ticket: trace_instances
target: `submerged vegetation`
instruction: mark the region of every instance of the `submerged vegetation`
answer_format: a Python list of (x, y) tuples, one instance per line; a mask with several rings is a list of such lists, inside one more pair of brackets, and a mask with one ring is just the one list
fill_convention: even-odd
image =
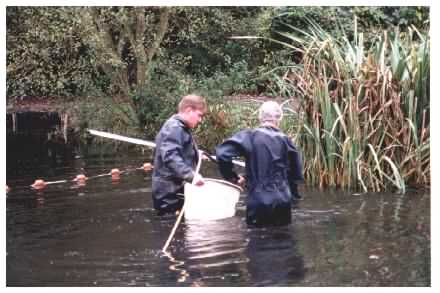
[(186, 7), (100, 7), (7, 7), (7, 85), (8, 101), (24, 96), (53, 96), (74, 99), (80, 129), (95, 128), (152, 139), (165, 119), (174, 112), (180, 96), (192, 92), (200, 93), (209, 100), (209, 112), (204, 122), (196, 131), (198, 143), (210, 151), (226, 137), (241, 129), (257, 126), (256, 111), (262, 99), (275, 99), (283, 104), (286, 114), (281, 128), (291, 136), (302, 152), (307, 184), (323, 187), (331, 186), (372, 191), (394, 189), (404, 193), (408, 186), (430, 186), (430, 60), (429, 7), (216, 7), (208, 8)]

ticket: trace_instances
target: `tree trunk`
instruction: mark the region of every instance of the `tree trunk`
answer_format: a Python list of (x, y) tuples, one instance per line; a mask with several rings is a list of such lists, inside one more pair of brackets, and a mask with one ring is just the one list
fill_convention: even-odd
[[(170, 15), (174, 9), (170, 7), (164, 7), (159, 9), (159, 22), (155, 25), (151, 24), (145, 15), (152, 12), (143, 7), (127, 8), (121, 8), (115, 13), (109, 10), (94, 7), (92, 8), (86, 8), (84, 15), (85, 22), (88, 29), (86, 37), (91, 40), (90, 44), (94, 46), (97, 52), (97, 64), (111, 80), (112, 84), (118, 87), (125, 101), (129, 103), (134, 110), (137, 110), (133, 100), (130, 96), (130, 91), (139, 94), (145, 87), (150, 77), (150, 70), (152, 61), (157, 52), (164, 37), (168, 29)], [(132, 82), (130, 85), (128, 66), (130, 61), (124, 58), (124, 51), (127, 47), (134, 56), (135, 72), (132, 72)], [(119, 23), (119, 28), (117, 27), (119, 35), (115, 32), (115, 23)], [(150, 37), (152, 41), (146, 42), (146, 37)]]

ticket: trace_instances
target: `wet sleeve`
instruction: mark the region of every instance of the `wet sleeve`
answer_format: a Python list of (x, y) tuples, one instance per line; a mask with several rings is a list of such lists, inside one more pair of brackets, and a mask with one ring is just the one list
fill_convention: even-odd
[(162, 142), (161, 147), (159, 151), (165, 166), (166, 166), (172, 171), (174, 176), (181, 179), (185, 180), (189, 182), (193, 179), (194, 173), (191, 166), (187, 165), (183, 157), (182, 156), (184, 153), (183, 149), (185, 145), (186, 141), (191, 140), (187, 133), (186, 133), (179, 127), (172, 127), (167, 129), (167, 133), (164, 133), (164, 138)]
[(227, 180), (236, 184), (239, 178), (237, 174), (234, 170), (232, 160), (236, 157), (245, 156), (248, 148), (248, 131), (244, 130), (227, 139), (221, 144), (216, 148), (216, 155), (221, 175)]

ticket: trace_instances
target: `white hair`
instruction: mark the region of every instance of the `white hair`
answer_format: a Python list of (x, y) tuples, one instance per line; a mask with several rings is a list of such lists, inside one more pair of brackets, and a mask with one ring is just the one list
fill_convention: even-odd
[(279, 123), (281, 120), (283, 116), (283, 112), (281, 107), (277, 102), (273, 101), (268, 101), (263, 103), (259, 109), (259, 117), (260, 123), (268, 122), (272, 122)]

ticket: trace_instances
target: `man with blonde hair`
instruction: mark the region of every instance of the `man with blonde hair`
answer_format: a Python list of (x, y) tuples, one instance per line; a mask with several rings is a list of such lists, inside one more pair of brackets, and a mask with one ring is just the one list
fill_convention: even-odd
[(225, 179), (234, 183), (243, 183), (244, 177), (238, 176), (233, 170), (232, 158), (240, 156), (246, 157), (246, 182), (248, 193), (247, 200), (246, 218), (248, 224), (257, 226), (268, 225), (285, 225), (291, 223), (291, 203), (300, 197), (297, 190), (297, 184), (303, 182), (302, 167), (299, 153), (291, 141), (279, 128), (280, 122), (283, 116), (282, 107), (274, 101), (269, 101), (262, 104), (259, 110), (259, 119), (261, 124), (258, 128), (242, 130), (224, 141), (216, 150), (216, 154), (221, 174)]
[(182, 208), (184, 201), (183, 195), (185, 182), (193, 182), (193, 178), (196, 185), (201, 185), (204, 183), (202, 177), (194, 172), (199, 158), (199, 154), (198, 149), (191, 132), (201, 121), (207, 110), (207, 104), (203, 97), (196, 95), (187, 95), (182, 98), (178, 106), (178, 113), (169, 118), (163, 125), (156, 137), (155, 141), (156, 145), (154, 157), (154, 169), (152, 175), (152, 193), (154, 208), (161, 214), (170, 213), (174, 213)]

